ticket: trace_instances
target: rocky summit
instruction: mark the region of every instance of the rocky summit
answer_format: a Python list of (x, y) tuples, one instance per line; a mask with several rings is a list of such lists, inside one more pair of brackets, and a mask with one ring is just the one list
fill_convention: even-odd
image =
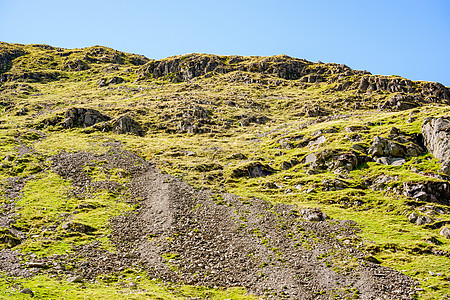
[(80, 49), (66, 49), (49, 46), (0, 43), (0, 299), (106, 299), (450, 299), (450, 88), (434, 82), (413, 81), (397, 76), (374, 75), (341, 64), (312, 62), (283, 55), (267, 57), (222, 56), (206, 54), (189, 54), (156, 60), (99, 46)]

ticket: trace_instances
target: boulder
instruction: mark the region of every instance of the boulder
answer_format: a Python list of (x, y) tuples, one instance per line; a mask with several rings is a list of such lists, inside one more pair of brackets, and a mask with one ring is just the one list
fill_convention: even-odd
[(450, 229), (448, 227), (444, 226), (445, 227), (442, 227), (439, 233), (439, 234), (447, 239), (450, 239)]
[(381, 164), (388, 165), (400, 166), (406, 163), (406, 161), (404, 158), (394, 157), (388, 157), (382, 156), (384, 157), (379, 157), (375, 159), (376, 162)]
[(327, 215), (320, 210), (318, 209), (311, 209), (307, 208), (309, 209), (302, 209), (300, 212), (303, 218), (308, 221), (324, 221), (327, 219)]
[(88, 225), (80, 223), (70, 221), (70, 222), (65, 223), (62, 225), (62, 229), (68, 231), (66, 232), (71, 232), (88, 233), (96, 231), (96, 229)]
[(415, 222), (416, 225), (423, 225), (433, 223), (433, 221), (430, 217), (426, 216), (418, 216)]
[(441, 162), (445, 163), (450, 160), (450, 118), (428, 118), (424, 119), (422, 126), (422, 134), (424, 138), (424, 143), (428, 151), (436, 158)]
[(269, 166), (263, 164), (259, 162), (251, 162), (251, 163), (244, 165), (233, 170), (232, 171), (231, 177), (235, 178), (246, 177), (256, 178), (257, 177), (262, 177), (270, 175), (275, 171)]
[(21, 290), (20, 291), (19, 293), (30, 295), (32, 297), (34, 297), (34, 292), (29, 288), (25, 288)]
[(405, 148), (401, 145), (397, 143), (381, 137), (377, 136), (375, 136), (373, 140), (372, 146), (368, 149), (368, 154), (374, 156), (385, 156), (402, 157), (406, 156)]
[(119, 117), (112, 122), (112, 131), (119, 134), (125, 134), (130, 133), (138, 135), (142, 135), (143, 131), (141, 125), (133, 119), (128, 115), (124, 115)]
[(111, 118), (103, 114), (98, 111), (93, 109), (79, 108), (69, 108), (65, 113), (65, 118), (63, 123), (64, 127), (68, 128), (81, 127), (88, 127), (93, 125), (97, 123), (109, 121)]

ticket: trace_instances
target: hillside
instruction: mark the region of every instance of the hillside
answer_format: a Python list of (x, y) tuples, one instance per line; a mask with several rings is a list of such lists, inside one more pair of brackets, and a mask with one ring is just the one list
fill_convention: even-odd
[(0, 43), (0, 298), (11, 299), (84, 299), (88, 298), (133, 299), (446, 299), (450, 298), (450, 119), (450, 89), (435, 82), (412, 81), (398, 76), (374, 75), (338, 64), (312, 62), (283, 55), (268, 57), (221, 56), (206, 54), (191, 54), (156, 60), (99, 46), (80, 49), (65, 49), (48, 46)]

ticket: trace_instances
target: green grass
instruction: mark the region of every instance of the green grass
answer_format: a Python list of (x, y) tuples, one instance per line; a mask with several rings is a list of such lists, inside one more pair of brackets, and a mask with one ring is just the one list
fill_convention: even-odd
[(256, 297), (249, 294), (242, 288), (216, 289), (185, 285), (166, 284), (160, 281), (149, 278), (142, 274), (137, 274), (122, 274), (115, 277), (113, 276), (103, 280), (100, 277), (97, 283), (69, 283), (65, 278), (57, 279), (57, 278), (40, 275), (27, 279), (12, 278), (6, 276), (0, 275), (0, 299), (30, 299), (29, 295), (20, 293), (21, 289), (28, 288), (32, 290), (36, 299), (65, 299), (69, 300), (82, 299), (147, 299), (191, 299), (197, 297), (203, 299), (257, 299)]
[[(62, 151), (72, 152), (85, 151), (101, 154), (108, 150), (108, 142), (121, 142), (123, 147), (156, 164), (161, 170), (181, 178), (196, 187), (231, 192), (245, 199), (257, 197), (276, 203), (287, 203), (320, 208), (334, 219), (354, 219), (361, 228), (362, 247), (386, 265), (420, 280), (424, 290), (419, 299), (438, 299), (450, 293), (445, 277), (449, 275), (449, 259), (428, 254), (429, 247), (450, 252), (450, 242), (439, 236), (438, 231), (409, 223), (406, 217), (414, 209), (407, 204), (408, 199), (392, 191), (406, 181), (438, 181), (419, 172), (438, 172), (441, 164), (428, 153), (412, 159), (400, 167), (369, 163), (349, 172), (348, 178), (341, 178), (330, 171), (308, 175), (301, 161), (307, 154), (332, 149), (348, 153), (354, 143), (348, 140), (345, 128), (350, 125), (367, 125), (369, 130), (361, 133), (361, 144), (370, 146), (375, 135), (386, 137), (393, 126), (409, 134), (419, 132), (424, 117), (449, 115), (450, 106), (433, 104), (421, 106), (415, 114), (414, 109), (397, 112), (380, 111), (372, 108), (390, 98), (392, 93), (381, 91), (363, 94), (356, 90), (334, 91), (341, 79), (331, 71), (338, 67), (333, 64), (309, 64), (308, 69), (326, 68), (323, 83), (305, 83), (298, 80), (285, 80), (271, 74), (258, 74), (252, 69), (196, 78), (190, 82), (172, 83), (167, 78), (153, 79), (136, 62), (139, 56), (121, 53), (103, 46), (69, 50), (30, 45), (2, 44), (2, 51), (22, 50), (21, 54), (3, 72), (19, 79), (0, 84), (0, 104), (0, 180), (17, 176), (27, 179), (23, 194), (17, 200), (17, 210), (20, 214), (15, 226), (27, 234), (27, 240), (19, 245), (6, 247), (43, 256), (68, 253), (74, 245), (100, 240), (106, 249), (115, 250), (108, 238), (110, 218), (134, 208), (124, 202), (128, 196), (125, 189), (116, 193), (99, 191), (83, 198), (70, 197), (71, 183), (51, 171), (50, 157)], [(238, 289), (225, 290), (163, 284), (141, 275), (137, 289), (127, 289), (117, 283), (69, 284), (66, 280), (41, 276), (26, 279), (0, 278), (1, 287), (18, 299), (29, 297), (17, 293), (16, 284), (34, 289), (38, 297), (75, 299), (98, 298), (122, 299), (124, 295), (131, 299), (209, 297), (215, 299), (245, 299), (245, 291)], [(147, 130), (145, 136), (119, 135), (87, 128), (63, 129), (64, 111), (70, 107), (94, 108), (113, 118), (128, 113)], [(98, 164), (83, 168), (93, 181), (110, 180), (126, 185), (131, 177), (120, 169), (107, 170)], [(254, 161), (270, 166), (277, 171), (273, 175), (259, 178), (231, 178), (232, 170)], [(211, 113), (206, 120), (192, 119), (192, 123), (209, 130), (205, 133), (193, 134), (179, 131), (178, 125), (186, 119), (182, 116), (200, 108)], [(397, 176), (397, 180), (388, 183), (386, 187), (392, 189), (375, 192), (362, 187), (365, 181), (381, 175)], [(305, 109), (315, 105), (320, 106), (339, 118), (318, 122), (303, 115)], [(61, 226), (68, 221), (89, 225), (97, 230), (91, 233), (66, 233)], [(336, 128), (337, 133), (323, 133), (327, 141), (312, 151), (307, 145), (316, 131)], [(344, 180), (349, 187), (339, 191), (322, 191), (324, 178)], [(119, 76), (127, 81), (121, 84), (98, 87), (97, 80)], [(252, 123), (245, 127), (241, 120), (253, 116), (265, 116), (271, 119), (264, 124)], [(43, 76), (41, 81), (22, 78), (25, 74), (42, 72), (44, 76), (59, 73), (59, 80)], [(281, 170), (281, 163), (295, 158), (301, 163), (287, 170)], [(266, 58), (256, 57), (241, 63), (254, 68)], [(19, 154), (20, 145), (32, 147), (39, 153)], [(78, 60), (89, 67), (80, 71), (70, 68)], [(434, 246), (424, 241), (430, 237), (437, 237), (443, 244)], [(355, 84), (364, 75), (354, 74), (345, 78)], [(219, 57), (220, 61), (229, 68), (232, 57)], [(283, 149), (280, 139), (285, 139), (294, 146)], [(247, 159), (231, 159), (235, 153), (242, 153)], [(435, 217), (450, 221), (448, 213)], [(446, 276), (432, 276), (427, 271), (441, 273)], [(274, 182), (281, 188), (265, 188)], [(415, 89), (426, 83), (412, 82)], [(416, 118), (412, 123), (406, 122), (411, 114)], [(0, 195), (8, 188), (2, 183)], [(190, 56), (177, 57), (189, 62)], [(308, 188), (314, 188), (314, 192), (304, 193)], [(354, 104), (360, 104), (362, 109), (355, 109)], [(24, 107), (29, 112), (20, 114)], [(2, 228), (1, 234), (10, 234)], [(2, 203), (9, 201), (2, 196)]]

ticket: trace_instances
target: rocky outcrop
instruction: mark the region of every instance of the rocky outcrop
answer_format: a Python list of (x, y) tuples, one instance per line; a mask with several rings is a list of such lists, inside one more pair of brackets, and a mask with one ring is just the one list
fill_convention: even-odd
[[(166, 77), (174, 82), (187, 81), (206, 74), (212, 72), (223, 74), (235, 71), (240, 71), (265, 74), (271, 74), (284, 79), (298, 79), (305, 75), (309, 74), (305, 67), (311, 63), (305, 60), (293, 58), (285, 55), (266, 57), (219, 56), (215, 55), (195, 54), (183, 55), (150, 62), (143, 66), (140, 71), (141, 79), (150, 77), (155, 78)], [(319, 79), (314, 78), (314, 82)]]
[(104, 87), (109, 85), (112, 84), (119, 84), (125, 82), (125, 80), (121, 77), (115, 76), (109, 79), (105, 78), (102, 78), (97, 81), (97, 85), (100, 87)]
[(378, 136), (373, 138), (372, 146), (367, 150), (369, 155), (375, 157), (377, 162), (386, 165), (401, 165), (406, 162), (406, 158), (418, 156), (426, 151), (422, 148), (422, 136), (415, 134), (407, 134), (394, 127), (393, 126), (388, 136), (389, 139)]
[(396, 94), (382, 104), (379, 108), (383, 110), (393, 110), (398, 111), (405, 110), (417, 107), (423, 102), (423, 98), (418, 95), (398, 94)]
[(143, 134), (143, 130), (140, 124), (133, 119), (128, 115), (124, 115), (116, 119), (112, 122), (112, 130), (114, 133), (121, 134), (126, 134), (130, 133), (132, 134), (141, 135)]
[(426, 118), (422, 125), (422, 134), (424, 138), (424, 143), (429, 152), (436, 158), (440, 161), (445, 162), (450, 159), (450, 118)]
[(312, 153), (304, 157), (302, 161), (309, 169), (310, 172), (315, 173), (325, 171), (327, 170), (332, 171), (340, 171), (347, 172), (356, 169), (360, 165), (372, 160), (371, 158), (364, 155), (360, 155), (355, 152), (341, 152), (325, 149), (327, 150), (320, 151), (316, 153)]
[(88, 127), (101, 122), (109, 121), (111, 118), (103, 114), (98, 111), (93, 109), (79, 108), (70, 108), (65, 113), (65, 118), (63, 123), (64, 127), (68, 128), (81, 127)]
[(446, 205), (450, 205), (450, 185), (448, 182), (436, 181), (429, 181), (425, 182), (403, 182), (403, 193), (405, 196), (413, 198), (420, 201), (440, 203)]
[(232, 171), (231, 178), (249, 177), (251, 178), (262, 177), (270, 175), (274, 173), (274, 169), (267, 165), (265, 165), (259, 162), (253, 162), (246, 164), (233, 170)]

